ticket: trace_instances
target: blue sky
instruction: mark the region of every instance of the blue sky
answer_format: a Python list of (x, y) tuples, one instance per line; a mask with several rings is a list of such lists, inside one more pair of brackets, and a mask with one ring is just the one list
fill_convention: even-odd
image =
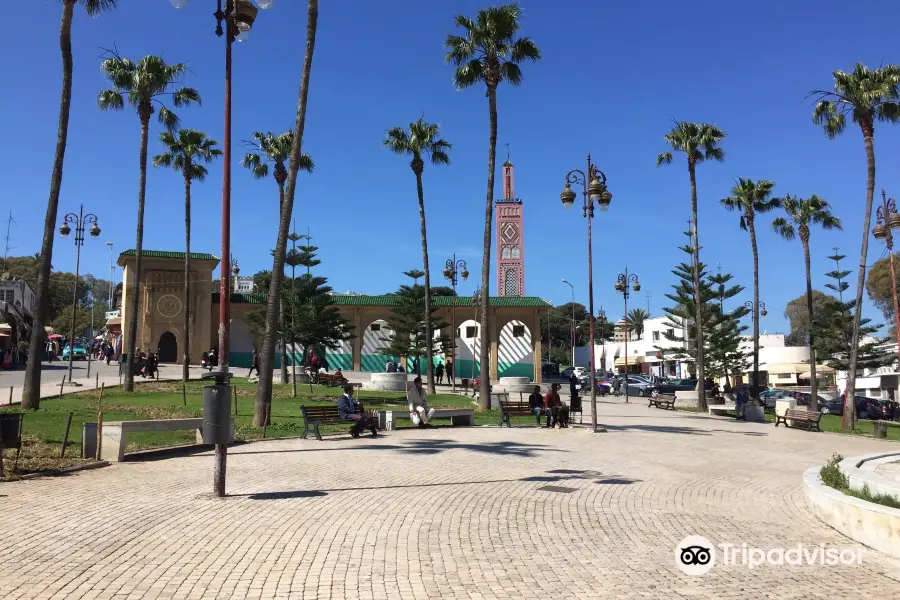
[[(752, 299), (751, 256), (747, 235), (738, 229), (738, 217), (718, 205), (738, 176), (775, 180), (777, 194), (818, 195), (828, 199), (845, 224), (845, 232), (812, 232), (813, 285), (822, 288), (832, 246), (840, 246), (848, 269), (858, 261), (865, 188), (865, 155), (858, 127), (830, 142), (812, 122), (808, 90), (831, 87), (831, 70), (900, 60), (890, 53), (900, 7), (886, 5), (863, 28), (848, 23), (847, 3), (767, 0), (738, 4), (699, 0), (690, 5), (668, 2), (613, 3), (525, 0), (522, 27), (543, 51), (543, 61), (524, 65), (523, 85), (499, 89), (499, 148), (509, 141), (525, 215), (526, 292), (560, 303), (570, 299), (563, 277), (576, 284), (576, 300), (587, 303), (586, 225), (578, 210), (564, 212), (558, 199), (567, 170), (582, 167), (589, 151), (607, 174), (614, 198), (610, 210), (594, 220), (595, 306), (620, 315), (623, 299), (612, 290), (616, 274), (628, 266), (652, 294), (651, 311), (658, 315), (675, 278), (670, 274), (690, 210), (688, 179), (683, 156), (659, 170), (654, 163), (673, 118), (716, 123), (726, 131), (726, 162), (698, 168), (702, 261), (730, 272), (747, 288), (740, 300)], [(440, 122), (443, 137), (454, 144), (451, 167), (426, 168), (425, 180), (430, 255), (436, 278), (451, 252), (468, 261), (472, 277), (459, 291), (469, 293), (479, 280), (489, 113), (483, 88), (455, 91), (442, 46), (456, 13), (472, 15), (487, 3), (473, 0), (440, 3), (400, 0), (388, 2), (322, 2), (304, 147), (318, 165), (313, 176), (301, 175), (294, 212), (299, 230), (310, 228), (323, 263), (320, 269), (337, 291), (388, 292), (406, 280), (401, 271), (422, 266), (414, 178), (405, 160), (380, 147), (386, 129), (419, 118)], [(123, 1), (120, 10), (91, 20), (78, 9), (73, 27), (75, 78), (60, 214), (76, 209), (81, 201), (101, 218), (102, 238), (85, 242), (81, 270), (107, 276), (109, 256), (105, 241), (112, 241), (117, 252), (134, 246), (138, 177), (139, 124), (135, 112), (103, 113), (96, 108), (96, 93), (109, 86), (98, 69), (104, 47), (135, 59), (151, 53), (190, 66), (184, 83), (200, 90), (204, 107), (179, 110), (184, 126), (197, 128), (222, 141), (223, 41), (214, 35), (214, 0), (196, 0), (177, 11), (165, 0)], [(2, 78), (10, 87), (0, 97), (6, 143), (1, 146), (3, 219), (10, 208), (19, 226), (12, 231), (13, 255), (39, 252), (57, 126), (61, 65), (58, 47), (59, 3), (33, 0), (18, 5), (16, 23), (0, 40), (2, 55), (20, 57), (0, 64)], [(306, 3), (294, 0), (277, 0), (274, 7), (260, 13), (250, 39), (234, 50), (233, 136), (238, 143), (258, 130), (282, 132), (292, 126), (303, 56)], [(236, 143), (233, 171), (233, 250), (246, 274), (270, 267), (276, 232), (277, 190), (273, 180), (256, 181), (238, 163), (244, 149)], [(760, 232), (761, 298), (770, 307), (762, 329), (785, 332), (784, 304), (805, 291), (800, 242), (786, 243), (770, 232), (766, 215)], [(144, 248), (183, 249), (183, 183), (174, 171), (150, 169)], [(220, 254), (221, 163), (193, 191), (193, 250)], [(896, 157), (900, 148), (900, 128), (877, 127), (878, 187), (900, 196)], [(57, 269), (74, 269), (73, 242), (57, 239), (53, 262)], [(150, 153), (159, 153), (159, 126), (153, 124)], [(870, 248), (869, 264), (883, 252), (877, 243)]]

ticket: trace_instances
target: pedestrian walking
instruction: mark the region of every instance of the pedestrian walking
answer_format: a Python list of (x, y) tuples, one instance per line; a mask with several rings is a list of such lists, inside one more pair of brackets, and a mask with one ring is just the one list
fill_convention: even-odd
[(258, 378), (260, 374), (259, 363), (259, 357), (258, 352), (256, 348), (254, 348), (252, 353), (251, 362), (251, 366), (247, 376), (248, 378), (252, 376), (254, 369), (256, 372)]

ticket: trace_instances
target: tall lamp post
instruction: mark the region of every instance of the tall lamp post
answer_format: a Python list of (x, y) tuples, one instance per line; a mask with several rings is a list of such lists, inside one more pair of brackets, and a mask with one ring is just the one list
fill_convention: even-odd
[[(754, 352), (753, 361), (753, 373), (752, 390), (754, 390), (755, 397), (758, 396), (759, 376), (759, 357), (758, 352)], [(754, 301), (746, 301), (743, 306), (749, 310), (750, 310), (751, 320), (755, 319), (754, 305)], [(765, 303), (761, 301), (758, 302), (759, 313), (761, 317), (765, 317), (767, 315), (767, 311)], [(755, 345), (758, 347), (758, 340)]]
[[(465, 261), (461, 259), (457, 261), (455, 252), (451, 258), (447, 259), (443, 273), (444, 277), (450, 282), (453, 290), (453, 294), (451, 298), (451, 358), (454, 370), (456, 367), (456, 323), (455, 319), (456, 297), (456, 289), (460, 275), (463, 280), (467, 280), (469, 274)], [(455, 370), (454, 375), (451, 379), (452, 392), (455, 392)], [(427, 314), (425, 318), (431, 318)]]
[(900, 309), (898, 309), (898, 299), (893, 251), (893, 229), (900, 228), (900, 215), (897, 211), (895, 199), (886, 197), (886, 192), (882, 189), (882, 206), (877, 208), (876, 217), (877, 223), (873, 231), (874, 238), (886, 242), (888, 252), (891, 278), (895, 325), (898, 347), (898, 357), (900, 357)]
[(625, 381), (625, 402), (629, 403), (628, 380), (628, 338), (629, 334), (628, 329), (628, 312), (629, 284), (631, 284), (631, 288), (634, 292), (638, 292), (641, 288), (638, 276), (632, 272), (630, 275), (626, 266), (625, 271), (617, 276), (617, 280), (615, 284), (615, 290), (623, 294), (625, 315), (624, 322), (624, 339)]
[(589, 330), (591, 385), (592, 431), (597, 433), (596, 388), (593, 384), (595, 373), (595, 339), (593, 305), (592, 252), (592, 241), (591, 224), (594, 213), (594, 201), (602, 211), (607, 210), (613, 196), (608, 190), (606, 184), (607, 179), (604, 173), (593, 163), (590, 154), (587, 157), (587, 171), (573, 169), (566, 174), (564, 191), (559, 195), (565, 209), (571, 208), (577, 195), (571, 188), (572, 184), (580, 185), (582, 189), (583, 201), (583, 215), (587, 222), (588, 264), (588, 287), (590, 326)]
[(475, 357), (478, 355), (475, 351), (475, 344), (480, 339), (478, 329), (478, 325), (480, 322), (478, 319), (478, 309), (480, 305), (480, 298), (482, 291), (480, 285), (473, 293), (471, 304), (475, 311), (476, 334), (473, 339), (472, 352), (471, 380), (473, 384), (473, 391), (477, 396), (477, 386), (474, 385), (475, 379)]
[(571, 323), (571, 327), (572, 365), (574, 368), (575, 364), (575, 309), (574, 292), (574, 288), (573, 284), (569, 282), (564, 278), (560, 281), (565, 284), (569, 286), (571, 290), (571, 302), (572, 312)]
[[(256, 0), (256, 6), (249, 0), (224, 0), (224, 11), (223, 0), (216, 0), (217, 10), (213, 15), (217, 22), (215, 32), (218, 37), (225, 36), (225, 74), (223, 152), (222, 227), (220, 272), (219, 321), (218, 339), (220, 384), (227, 384), (230, 319), (230, 289), (228, 285), (230, 270), (230, 217), (231, 195), (231, 153), (232, 149), (231, 128), (232, 48), (233, 41), (246, 41), (257, 15), (257, 7), (265, 9), (273, 6), (274, 0)], [(223, 444), (215, 444), (214, 497), (225, 497), (225, 478), (227, 454), (227, 446)], [(188, 4), (189, 0), (169, 0), (177, 10)]]
[(113, 243), (108, 241), (107, 240), (106, 245), (109, 249), (110, 253), (110, 284), (109, 288), (107, 310), (113, 310), (113, 301), (115, 282), (115, 274), (113, 262)]
[(68, 383), (72, 385), (72, 375), (74, 352), (74, 347), (78, 293), (77, 292), (80, 264), (80, 249), (84, 242), (84, 235), (86, 226), (90, 225), (89, 232), (92, 237), (98, 237), (101, 231), (97, 224), (99, 220), (94, 213), (83, 214), (83, 203), (79, 208), (79, 214), (69, 213), (64, 216), (63, 223), (59, 229), (60, 234), (65, 237), (71, 233), (72, 229), (70, 225), (74, 225), (75, 231), (76, 263), (75, 278), (73, 289), (72, 316), (71, 327), (69, 342)]

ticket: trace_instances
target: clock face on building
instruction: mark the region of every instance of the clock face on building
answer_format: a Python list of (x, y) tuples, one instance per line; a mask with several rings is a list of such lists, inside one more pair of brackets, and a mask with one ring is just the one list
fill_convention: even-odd
[(170, 295), (165, 295), (160, 298), (157, 303), (157, 310), (160, 315), (167, 318), (172, 318), (180, 314), (182, 307), (182, 301), (176, 296), (169, 294)]

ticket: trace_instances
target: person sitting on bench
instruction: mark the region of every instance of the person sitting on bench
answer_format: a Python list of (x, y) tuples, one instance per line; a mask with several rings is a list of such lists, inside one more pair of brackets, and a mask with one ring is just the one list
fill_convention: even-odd
[(338, 409), (340, 418), (345, 420), (354, 421), (353, 425), (350, 428), (349, 432), (353, 438), (359, 438), (362, 431), (369, 429), (372, 433), (372, 437), (377, 437), (377, 430), (373, 419), (364, 414), (360, 414), (356, 412), (356, 404), (353, 398), (353, 386), (349, 384), (344, 386), (344, 393), (338, 401)]
[(434, 409), (428, 406), (425, 390), (423, 389), (421, 377), (416, 377), (413, 382), (413, 385), (408, 387), (408, 394), (410, 418), (412, 422), (420, 427), (428, 427), (432, 426), (428, 422), (434, 413)]
[[(560, 428), (568, 427), (569, 413), (569, 408), (562, 402), (558, 393), (560, 385), (555, 383), (551, 385), (551, 389), (544, 398), (544, 405), (547, 416), (547, 427), (552, 428), (559, 424)], [(552, 417), (552, 425), (551, 422), (551, 415)]]
[(534, 385), (533, 392), (529, 397), (529, 402), (531, 413), (536, 417), (538, 425), (540, 425), (540, 419), (544, 412), (544, 401), (541, 392), (541, 387), (538, 385)]

